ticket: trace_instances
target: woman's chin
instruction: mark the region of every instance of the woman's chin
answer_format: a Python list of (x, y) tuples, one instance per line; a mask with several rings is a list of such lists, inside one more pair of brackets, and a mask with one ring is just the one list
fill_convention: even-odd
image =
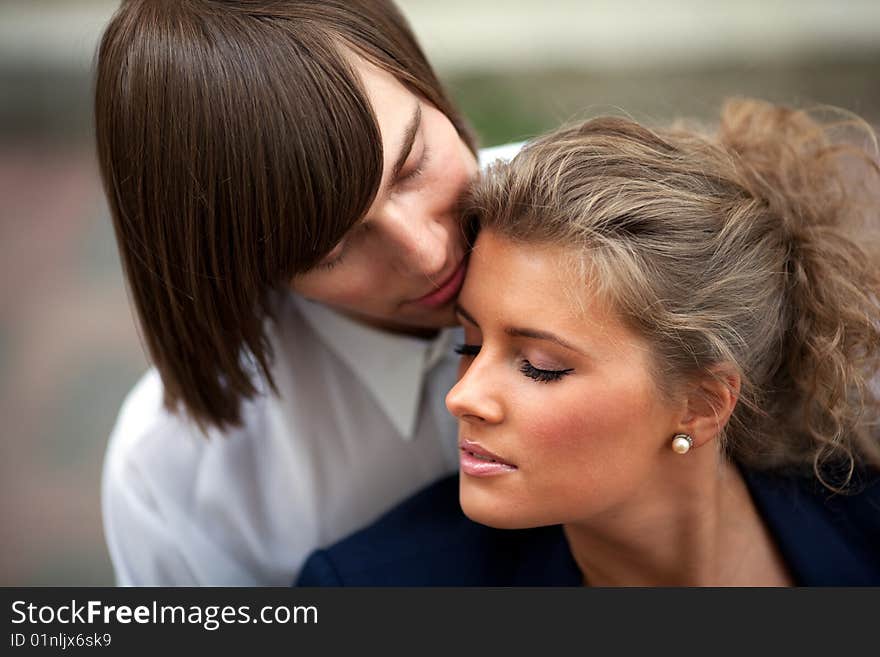
[(515, 505), (506, 500), (500, 498), (496, 495), (488, 494), (484, 491), (478, 491), (468, 490), (464, 484), (460, 490), (460, 503), (462, 510), (467, 517), (473, 521), (497, 529), (522, 529), (540, 525), (529, 521), (522, 514), (518, 513)]

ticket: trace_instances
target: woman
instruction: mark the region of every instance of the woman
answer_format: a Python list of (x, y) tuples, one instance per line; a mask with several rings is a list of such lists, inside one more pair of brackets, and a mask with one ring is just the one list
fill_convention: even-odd
[(831, 138), (834, 129), (801, 112), (752, 101), (729, 102), (716, 135), (708, 138), (691, 129), (649, 130), (627, 119), (603, 118), (560, 130), (529, 145), (509, 164), (496, 167), (473, 191), (472, 213), (482, 224), (457, 309), (465, 331), (459, 382), (447, 395), (447, 407), (459, 419), (460, 483), (446, 478), (348, 541), (311, 556), (299, 584), (616, 585), (880, 585), (880, 445), (878, 373), (880, 369), (880, 270), (878, 266), (877, 160), (859, 147), (836, 144)]
[(429, 66), (403, 17), (391, 2), (373, 0), (189, 1), (126, 0), (109, 24), (97, 55), (96, 132), (100, 163), (127, 282), (153, 368), (135, 387), (123, 406), (105, 458), (102, 495), (106, 538), (120, 585), (269, 585), (290, 583), (310, 550), (353, 531), (393, 504), (456, 466), (455, 427), (441, 403), (456, 374), (447, 344), (466, 263), (466, 243), (455, 208), (478, 164), (473, 138)]

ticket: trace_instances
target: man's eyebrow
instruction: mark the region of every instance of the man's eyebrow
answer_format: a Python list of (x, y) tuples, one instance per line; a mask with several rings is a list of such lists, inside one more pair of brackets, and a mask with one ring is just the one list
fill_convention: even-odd
[[(505, 329), (505, 333), (512, 337), (521, 337), (530, 339), (547, 340), (581, 355), (586, 356), (584, 352), (558, 336), (550, 332), (527, 328), (509, 327)], [(470, 313), (463, 308), (458, 302), (454, 307), (456, 313), (469, 323), (478, 328), (479, 325)]]
[(414, 144), (421, 121), (421, 104), (417, 103), (415, 109), (405, 130), (398, 156), (392, 169), (390, 179), (391, 183), (397, 180), (403, 167), (407, 160)]

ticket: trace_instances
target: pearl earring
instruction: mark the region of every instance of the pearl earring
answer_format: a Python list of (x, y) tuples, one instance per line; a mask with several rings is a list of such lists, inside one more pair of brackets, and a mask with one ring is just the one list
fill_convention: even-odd
[(693, 444), (693, 439), (688, 434), (676, 434), (672, 440), (671, 446), (674, 452), (681, 454), (687, 453)]

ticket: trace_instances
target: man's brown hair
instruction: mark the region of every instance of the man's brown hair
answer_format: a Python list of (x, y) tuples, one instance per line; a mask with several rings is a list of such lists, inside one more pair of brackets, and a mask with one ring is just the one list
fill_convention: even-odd
[(378, 0), (126, 0), (108, 25), (98, 50), (95, 107), (98, 156), (124, 270), (147, 350), (163, 381), (167, 408), (183, 407), (201, 427), (239, 424), (241, 401), (256, 394), (254, 375), (262, 375), (274, 390), (270, 369), (272, 353), (264, 328), (273, 315), (275, 292), (286, 289), (293, 276), (314, 266), (368, 209), (380, 185), (383, 158), (382, 143), (376, 119), (351, 61), (352, 53), (391, 73), (411, 91), (443, 111), (473, 150), (471, 134), (444, 92), (403, 16), (391, 1)]

